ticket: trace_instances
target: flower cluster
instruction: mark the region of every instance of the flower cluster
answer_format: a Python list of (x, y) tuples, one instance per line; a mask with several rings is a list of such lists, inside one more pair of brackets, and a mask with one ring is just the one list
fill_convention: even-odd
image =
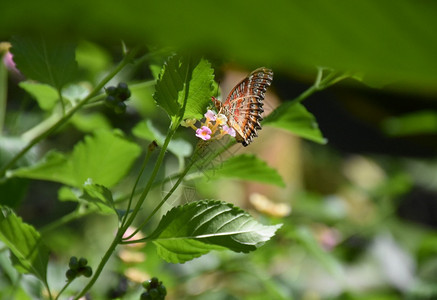
[(188, 119), (182, 122), (181, 126), (189, 127), (193, 128), (196, 132), (196, 137), (206, 141), (213, 139), (220, 139), (224, 136), (228, 134), (234, 138), (236, 134), (235, 130), (227, 125), (227, 117), (222, 114), (216, 114), (213, 110), (208, 110), (204, 115), (206, 121), (202, 122), (199, 128), (195, 126), (196, 119)]

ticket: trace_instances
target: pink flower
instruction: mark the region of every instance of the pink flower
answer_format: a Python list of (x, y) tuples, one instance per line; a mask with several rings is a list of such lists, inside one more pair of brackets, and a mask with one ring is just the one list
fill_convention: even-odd
[(210, 121), (215, 121), (216, 119), (216, 113), (214, 111), (210, 110), (208, 110), (204, 115), (207, 120), (208, 123), (208, 119)]
[(196, 136), (204, 140), (209, 140), (211, 137), (211, 133), (212, 133), (211, 129), (206, 126), (202, 126), (202, 127), (196, 130)]
[(222, 114), (218, 114), (216, 118), (216, 121), (218, 125), (222, 125), (226, 124), (227, 120), (227, 117), (226, 116)]
[(223, 124), (222, 129), (225, 133), (231, 135), (229, 136), (235, 137), (236, 135), (236, 133), (234, 129), (226, 125), (224, 125)]

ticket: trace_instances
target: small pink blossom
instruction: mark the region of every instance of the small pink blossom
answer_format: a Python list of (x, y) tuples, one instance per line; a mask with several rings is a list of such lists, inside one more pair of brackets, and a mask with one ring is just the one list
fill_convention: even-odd
[(234, 129), (226, 125), (224, 125), (223, 124), (222, 129), (225, 133), (231, 135), (229, 136), (235, 137), (236, 135), (236, 133)]
[(206, 126), (202, 126), (202, 127), (196, 130), (196, 136), (202, 139), (203, 140), (209, 140), (211, 137), (211, 133), (212, 133), (211, 129)]
[(216, 113), (214, 111), (210, 110), (208, 110), (204, 115), (207, 120), (208, 123), (208, 119), (210, 121), (215, 121), (216, 119)]
[(225, 125), (227, 122), (227, 118), (226, 116), (222, 114), (218, 114), (216, 120), (217, 124), (220, 125)]

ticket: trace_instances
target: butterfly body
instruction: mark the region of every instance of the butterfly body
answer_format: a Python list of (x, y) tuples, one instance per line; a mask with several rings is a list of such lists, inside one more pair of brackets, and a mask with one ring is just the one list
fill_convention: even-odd
[(253, 138), (257, 136), (257, 130), (261, 130), (261, 125), (263, 109), (263, 102), (267, 88), (270, 86), (273, 79), (273, 71), (266, 68), (258, 68), (252, 72), (244, 79), (232, 89), (224, 103), (213, 97), (212, 99), (219, 113), (224, 114), (228, 120), (228, 126), (233, 128), (236, 132), (236, 140), (246, 146), (250, 144)]

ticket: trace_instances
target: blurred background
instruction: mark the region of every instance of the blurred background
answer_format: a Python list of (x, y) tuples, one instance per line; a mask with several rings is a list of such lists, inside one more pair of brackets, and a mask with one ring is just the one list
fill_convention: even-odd
[[(437, 162), (435, 158), (437, 147), (437, 39), (435, 34), (437, 3), (432, 1), (268, 1), (222, 1), (214, 3), (199, 1), (136, 1), (112, 2), (80, 0), (66, 3), (60, 1), (4, 3), (0, 12), (0, 38), (7, 43), (13, 35), (39, 36), (60, 41), (67, 40), (77, 44), (76, 59), (80, 68), (79, 83), (86, 88), (93, 85), (121, 59), (121, 40), (129, 47), (142, 45), (149, 51), (164, 49), (199, 54), (211, 61), (223, 96), (253, 69), (263, 66), (274, 69), (275, 78), (266, 98), (266, 112), (298, 96), (314, 83), (319, 66), (350, 74), (349, 78), (308, 97), (302, 103), (315, 117), (327, 144), (320, 144), (302, 139), (292, 133), (265, 126), (250, 147), (235, 146), (213, 162), (218, 167), (226, 157), (247, 152), (256, 154), (279, 172), (287, 186), (281, 187), (215, 177), (211, 174), (185, 182), (166, 208), (198, 199), (213, 198), (235, 203), (266, 224), (284, 223), (275, 237), (258, 250), (249, 254), (215, 252), (181, 265), (168, 265), (157, 257), (154, 246), (121, 248), (96, 286), (98, 294), (108, 298), (120, 296), (126, 288), (155, 275), (164, 282), (172, 299), (437, 299)], [(126, 115), (117, 115), (102, 106), (91, 111), (93, 121), (78, 118), (37, 147), (33, 155), (34, 162), (51, 148), (70, 153), (76, 143), (96, 128), (119, 128), (133, 138), (132, 129), (140, 120), (149, 119), (163, 133), (168, 119), (152, 100), (153, 86), (140, 84), (153, 80), (153, 66), (159, 66), (165, 58), (163, 54), (151, 62), (136, 64), (120, 74), (113, 82), (124, 81), (130, 83), (133, 94)], [(113, 218), (92, 214), (47, 232), (45, 240), (53, 252), (48, 277), (54, 288), (63, 284), (62, 277), (69, 257), (78, 253), (97, 263), (113, 234), (117, 224)], [(76, 204), (58, 201), (59, 183), (14, 179), (0, 185), (0, 203), (13, 207), (26, 222), (42, 229), (73, 210)], [(17, 85), (24, 78), (12, 68), (5, 54), (3, 63), (8, 66), (7, 111), (2, 135), (18, 138), (47, 116), (35, 101)], [(140, 167), (138, 162), (128, 176), (113, 189), (121, 194), (129, 189)], [(164, 176), (178, 171), (178, 157), (168, 155)], [(3, 143), (0, 162), (21, 145)], [(177, 136), (194, 144), (193, 134), (186, 129)], [(168, 184), (154, 190), (157, 200), (171, 188)], [(8, 272), (0, 270), (1, 285), (8, 285)], [(127, 300), (139, 295), (132, 293), (124, 296)], [(2, 251), (3, 261), (8, 256)]]

